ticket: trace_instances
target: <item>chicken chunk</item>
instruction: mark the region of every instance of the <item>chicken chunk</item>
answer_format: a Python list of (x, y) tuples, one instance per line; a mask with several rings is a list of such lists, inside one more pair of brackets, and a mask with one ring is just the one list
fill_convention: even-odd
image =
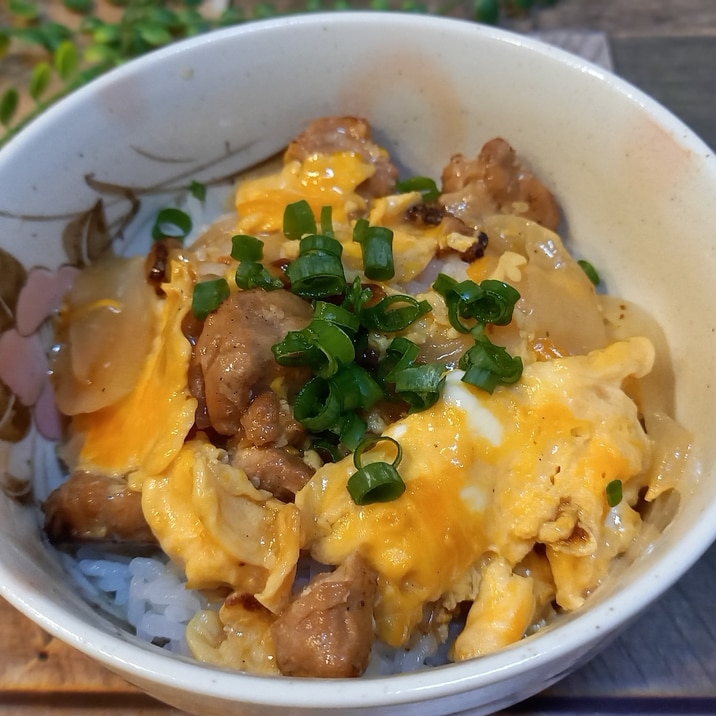
[[(282, 377), (289, 392), (297, 390), (310, 376), (309, 370), (301, 367), (284, 367), (276, 364), (270, 346), (282, 340), (289, 331), (302, 329), (311, 321), (312, 309), (306, 301), (284, 290), (268, 292), (261, 289), (234, 292), (216, 311), (209, 315), (194, 348), (190, 370), (192, 391), (201, 406), (206, 408), (206, 425), (196, 423), (199, 428), (212, 427), (220, 434), (230, 436), (242, 430), (241, 419), (253, 399), (259, 394), (268, 390), (275, 379)], [(197, 411), (197, 420), (203, 414)]]
[(285, 154), (285, 161), (297, 160), (302, 161), (314, 153), (328, 154), (338, 152), (353, 152), (375, 166), (375, 174), (359, 186), (358, 191), (363, 197), (379, 197), (394, 193), (398, 170), (390, 161), (388, 153), (381, 147), (372, 141), (371, 128), (363, 118), (345, 117), (326, 117), (315, 120), (299, 135), (290, 143)]
[(353, 554), (332, 572), (317, 576), (279, 616), (271, 627), (278, 667), (283, 675), (291, 676), (340, 678), (360, 676), (367, 667), (373, 640), (373, 610), (377, 581), (376, 574), (358, 554)]
[(42, 506), (45, 517), (45, 532), (52, 543), (61, 545), (74, 544), (97, 544), (130, 543), (134, 545), (153, 545), (157, 541), (143, 515), (141, 503), (141, 493), (130, 489), (123, 478), (84, 472), (74, 472), (68, 480), (50, 494)]
[(241, 468), (256, 487), (269, 491), (278, 499), (284, 502), (293, 502), (296, 494), (308, 481), (314, 473), (314, 469), (304, 462), (296, 451), (289, 448), (269, 447), (250, 447), (237, 448), (232, 455), (232, 465)]
[(477, 157), (471, 161), (460, 154), (452, 157), (442, 174), (442, 195), (439, 200), (448, 212), (476, 228), (485, 217), (498, 213), (520, 215), (532, 220), (553, 231), (557, 229), (560, 220), (558, 204), (549, 189), (518, 161), (514, 149), (503, 139), (495, 138), (485, 144)]
[(294, 419), (290, 408), (286, 402), (281, 400), (277, 394), (271, 391), (267, 391), (258, 395), (248, 407), (240, 420), (247, 440), (256, 447), (274, 446), (281, 447), (288, 445), (299, 446), (307, 434), (301, 423)]

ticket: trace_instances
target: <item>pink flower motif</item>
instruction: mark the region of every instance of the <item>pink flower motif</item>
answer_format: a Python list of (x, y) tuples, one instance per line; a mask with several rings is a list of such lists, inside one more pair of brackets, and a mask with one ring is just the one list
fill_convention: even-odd
[(64, 266), (55, 271), (39, 267), (31, 270), (19, 295), (15, 318), (15, 326), (0, 335), (0, 378), (25, 406), (33, 407), (35, 423), (41, 435), (53, 441), (61, 437), (61, 422), (55, 405), (52, 387), (49, 379), (47, 351), (50, 346), (44, 345), (39, 330), (45, 321), (56, 312), (79, 270), (72, 266)]

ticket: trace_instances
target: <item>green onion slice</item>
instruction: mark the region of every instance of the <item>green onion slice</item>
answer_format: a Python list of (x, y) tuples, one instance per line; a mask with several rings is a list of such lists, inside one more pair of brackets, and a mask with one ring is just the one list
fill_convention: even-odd
[(360, 325), (360, 319), (352, 312), (341, 306), (318, 300), (314, 304), (314, 318), (327, 321), (336, 325), (348, 332), (353, 333), (359, 329)]
[(196, 180), (192, 180), (190, 186), (190, 191), (193, 196), (200, 201), (204, 201), (206, 198), (207, 189), (206, 185)]
[(352, 340), (339, 326), (324, 320), (314, 318), (304, 330), (310, 337), (313, 345), (321, 351), (323, 358), (320, 362), (311, 366), (315, 373), (323, 377), (329, 377), (335, 374), (341, 366), (351, 364), (355, 357), (355, 350)]
[(283, 366), (303, 366), (318, 365), (323, 359), (323, 353), (315, 344), (311, 335), (304, 331), (290, 331), (280, 342), (273, 344), (271, 349), (277, 363)]
[(384, 397), (384, 393), (380, 386), (365, 369), (356, 363), (350, 363), (340, 368), (332, 378), (333, 384), (341, 398), (344, 410), (368, 409)]
[(577, 261), (578, 264), (582, 269), (591, 282), (594, 286), (598, 286), (601, 281), (601, 278), (599, 274), (592, 264), (586, 260), (582, 259)]
[(441, 273), (433, 284), (433, 289), (444, 297), (448, 311), (448, 316), (452, 326), (457, 330), (464, 333), (470, 332), (474, 327), (465, 323), (462, 319), (472, 319), (482, 326), (489, 324), (506, 325), (510, 323), (516, 302), (520, 299), (520, 294), (515, 288), (501, 281), (487, 279), (478, 284), (470, 280), (458, 281)]
[(190, 216), (179, 209), (170, 207), (159, 210), (152, 228), (152, 236), (154, 240), (159, 240), (163, 238), (174, 238), (182, 240), (188, 236), (192, 229), (192, 221)]
[(521, 377), (523, 365), (520, 357), (510, 355), (505, 348), (494, 344), (483, 334), (475, 336), (475, 344), (463, 354), (459, 362), (458, 366), (466, 372), (461, 380), (492, 393), (498, 385), (509, 385), (515, 383)]
[(417, 344), (402, 336), (397, 336), (391, 343), (386, 350), (386, 354), (382, 364), (385, 370), (385, 380), (395, 382), (396, 376), (403, 370), (412, 366), (419, 353), (419, 348)]
[(332, 207), (328, 205), (322, 207), (320, 214), (320, 225), (322, 234), (330, 237), (334, 237), (334, 233), (332, 219)]
[(203, 281), (195, 284), (192, 299), (192, 311), (197, 319), (201, 320), (205, 320), (210, 313), (218, 308), (220, 304), (230, 296), (230, 289), (227, 281), (223, 278), (217, 278)]
[(351, 338), (337, 325), (324, 320), (314, 318), (305, 328), (299, 331), (290, 331), (282, 341), (273, 345), (272, 350), (276, 362), (285, 366), (307, 365), (318, 375), (325, 378), (334, 375), (340, 367), (352, 363), (355, 357), (355, 350)]
[(445, 365), (438, 363), (431, 363), (427, 364), (408, 366), (395, 374), (395, 389), (396, 395), (405, 401), (410, 407), (412, 412), (425, 410), (436, 403), (445, 381)]
[(412, 296), (396, 294), (384, 298), (373, 306), (363, 308), (361, 312), (361, 322), (366, 328), (388, 333), (402, 331), (412, 324), (421, 317), (431, 311), (432, 307), (428, 301), (419, 301)]
[(263, 252), (264, 242), (258, 238), (248, 235), (241, 234), (232, 237), (232, 244), (231, 257), (238, 261), (242, 261), (259, 262), (263, 257)]
[(235, 281), (238, 287), (242, 289), (261, 288), (267, 291), (277, 290), (285, 287), (281, 279), (270, 274), (268, 270), (262, 265), (254, 261), (241, 261), (237, 267), (235, 274)]
[(364, 437), (367, 430), (367, 423), (355, 413), (348, 413), (340, 427), (339, 438), (344, 447), (353, 452), (360, 444)]
[(617, 506), (622, 501), (623, 495), (623, 489), (622, 480), (616, 479), (609, 482), (605, 487), (607, 502), (610, 508)]
[[(359, 506), (395, 500), (405, 492), (405, 484), (396, 469), (402, 458), (402, 449), (398, 442), (387, 436), (365, 439), (355, 450), (353, 457), (357, 471), (347, 480), (347, 489), (354, 502)], [(396, 446), (397, 454), (393, 463), (381, 462), (372, 462), (364, 465), (362, 458), (364, 453), (381, 441), (387, 441)]]
[(299, 239), (308, 234), (315, 234), (316, 230), (316, 224), (314, 215), (310, 206), (306, 200), (301, 200), (285, 206), (283, 219), (283, 232), (286, 237), (290, 239)]
[(319, 376), (314, 376), (300, 390), (296, 396), (294, 407), (294, 417), (312, 432), (322, 432), (335, 427), (340, 418), (342, 410), (342, 402), (332, 382)]
[(365, 276), (372, 280), (387, 281), (394, 277), (395, 272), (392, 247), (393, 233), (389, 228), (378, 226), (369, 226), (367, 220), (359, 219), (354, 226), (353, 238), (361, 247)]
[(343, 294), (346, 286), (346, 280), (343, 266), (339, 257), (325, 252), (313, 252), (299, 256), (286, 267), (286, 274), (291, 284), (291, 291), (297, 295), (307, 298), (318, 299)]
[(340, 258), (342, 254), (343, 248), (342, 244), (337, 240), (331, 236), (318, 234), (308, 234), (302, 238), (300, 242), (299, 255), (304, 255), (314, 253), (326, 253)]
[(435, 181), (429, 177), (421, 176), (417, 176), (396, 182), (396, 190), (400, 193), (407, 193), (415, 191), (420, 192), (425, 203), (435, 202), (440, 195), (440, 191), (437, 186)]

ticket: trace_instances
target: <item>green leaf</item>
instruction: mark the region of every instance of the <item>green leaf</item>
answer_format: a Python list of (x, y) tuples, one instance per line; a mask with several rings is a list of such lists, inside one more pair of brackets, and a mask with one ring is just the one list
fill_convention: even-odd
[(19, 28), (14, 31), (14, 37), (18, 40), (25, 43), (33, 45), (38, 45), (46, 49), (46, 38), (43, 32), (36, 28)]
[(478, 22), (495, 25), (498, 23), (500, 7), (499, 6), (499, 0), (474, 0), (474, 19)]
[(10, 14), (15, 17), (27, 20), (31, 20), (36, 19), (39, 15), (39, 9), (36, 2), (29, 0), (9, 0), (8, 3), (7, 8)]
[(92, 30), (92, 38), (94, 42), (98, 44), (115, 45), (119, 43), (121, 39), (121, 34), (120, 25), (113, 23), (103, 23)]
[(0, 122), (3, 126), (8, 127), (17, 109), (19, 102), (19, 96), (18, 91), (13, 87), (9, 87), (0, 98)]
[(76, 46), (71, 41), (67, 40), (61, 43), (54, 54), (54, 62), (55, 68), (63, 81), (67, 82), (77, 71), (79, 64), (79, 58)]
[(169, 43), (173, 40), (171, 33), (164, 27), (157, 23), (147, 23), (139, 26), (138, 29), (139, 34), (142, 40), (151, 46), (158, 47)]
[(278, 14), (275, 6), (270, 2), (257, 2), (253, 7), (253, 17), (256, 19), (265, 19), (274, 17)]
[(0, 28), (0, 58), (4, 57), (7, 53), (8, 49), (10, 45), (11, 39), (9, 32), (4, 28)]
[(90, 12), (92, 8), (93, 4), (93, 0), (64, 0), (64, 6), (69, 10), (81, 14), (86, 14)]
[(231, 26), (245, 21), (246, 19), (245, 13), (239, 8), (229, 7), (223, 11), (219, 18), (219, 26)]
[(28, 90), (30, 95), (35, 102), (39, 102), (41, 97), (47, 89), (51, 81), (52, 74), (52, 70), (48, 62), (42, 61), (35, 65), (30, 77)]
[(103, 65), (109, 67), (119, 62), (119, 54), (113, 49), (106, 45), (93, 43), (86, 47), (83, 54), (83, 58), (86, 63)]

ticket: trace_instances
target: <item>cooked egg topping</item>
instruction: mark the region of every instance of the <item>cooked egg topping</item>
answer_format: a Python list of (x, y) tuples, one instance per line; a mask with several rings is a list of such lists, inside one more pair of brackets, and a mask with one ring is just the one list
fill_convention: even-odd
[[(235, 195), (236, 217), (225, 218), (169, 265), (170, 276), (158, 296), (146, 281), (143, 263), (129, 260), (107, 290), (102, 266), (71, 295), (64, 324), (68, 343), (58, 359), (60, 408), (72, 418), (65, 456), (72, 469), (126, 477), (131, 488), (142, 492), (142, 513), (165, 554), (185, 571), (188, 587), (230, 595), (221, 608), (202, 611), (189, 623), (187, 638), (196, 657), (215, 664), (262, 673), (278, 672), (271, 627), (301, 586), (294, 583), (300, 558), (305, 553), (323, 565), (338, 566), (357, 553), (376, 582), (375, 636), (393, 647), (410, 647), (425, 632), (447, 639), (447, 623), (469, 606), (463, 629), (451, 646), (450, 659), (462, 660), (490, 653), (534, 631), (557, 610), (575, 610), (602, 581), (644, 528), (636, 503), (674, 488), (684, 465), (674, 465), (674, 456), (688, 439), (661, 413), (644, 409), (639, 380), (651, 372), (656, 350), (640, 324), (617, 328), (627, 310), (622, 304), (609, 310), (557, 234), (521, 216), (489, 215), (469, 227), (455, 214), (446, 219), (437, 205), (409, 211), (424, 200), (418, 191), (374, 197), (364, 187), (377, 173), (376, 165), (356, 151), (287, 154), (279, 170), (240, 182)], [(387, 437), (362, 454), (363, 462), (393, 462), (400, 445), (399, 472), (406, 490), (392, 501), (358, 505), (346, 486), (357, 469), (353, 455), (324, 464), (304, 431), (290, 444), (292, 396), (279, 378), (259, 390), (279, 394), (278, 436), (267, 440), (268, 449), (286, 447), (311, 470), (287, 495), (265, 482), (235, 457), (245, 447), (251, 420), (216, 437), (217, 423), (201, 423), (196, 406), (209, 395), (205, 384), (190, 390), (190, 372), (201, 367), (183, 330), (196, 283), (221, 276), (228, 295), (237, 299), (236, 261), (229, 256), (234, 232), (262, 239), (262, 265), (276, 278), (279, 266), (298, 258), (300, 243), (283, 236), (285, 206), (306, 199), (317, 220), (330, 207), (330, 235), (339, 241), (346, 279), (365, 278), (361, 245), (352, 238), (357, 219), (391, 229), (395, 276), (391, 280), (370, 282), (377, 294), (408, 293), (432, 308), (400, 332), (368, 330), (366, 354), (381, 360), (397, 334), (419, 347), (417, 364), (440, 362), (445, 384), (436, 402), (421, 412), (410, 412), (399, 400), (393, 413), (380, 400), (362, 413), (370, 433)], [(484, 335), (524, 365), (519, 382), (488, 392), (464, 381), (459, 360), (477, 339), (451, 322), (447, 300), (431, 286), (438, 270), (459, 281), (494, 279), (520, 292), (509, 324), (484, 326)], [(93, 330), (109, 312), (127, 342), (133, 317), (143, 349), (116, 377)], [(233, 399), (228, 373), (238, 368), (228, 363), (215, 392)], [(621, 488), (621, 500), (610, 500), (608, 485)], [(229, 345), (223, 323), (216, 344)], [(258, 389), (242, 405), (256, 408)]]
[(189, 392), (187, 376), (191, 347), (181, 331), (181, 322), (190, 308), (193, 280), (189, 266), (185, 262), (175, 261), (171, 267), (171, 281), (164, 285), (165, 299), (155, 304), (155, 330), (153, 342), (132, 389), (113, 403), (93, 412), (74, 415), (71, 430), (80, 445), (76, 468), (106, 474), (128, 476), (131, 486), (140, 489), (144, 476), (159, 474), (168, 467), (181, 448), (194, 420), (196, 401)]
[[(647, 339), (632, 339), (589, 354), (528, 365), (519, 384), (488, 394), (460, 381), (460, 371), (450, 372), (443, 397), (430, 409), (410, 415), (384, 432), (400, 442), (403, 450), (401, 472), (407, 491), (396, 501), (358, 507), (349, 497), (345, 483), (355, 469), (351, 458), (322, 467), (296, 498), (306, 532), (306, 545), (317, 560), (336, 565), (357, 549), (380, 574), (376, 624), (377, 635), (392, 645), (405, 645), (428, 603), (456, 598), (450, 593), (488, 553), (496, 555), (512, 569), (518, 565), (539, 542), (548, 546), (549, 561), (560, 564), (565, 553), (572, 561), (589, 563), (602, 560), (598, 546), (608, 530), (605, 486), (612, 480), (637, 481), (649, 460), (650, 444), (640, 424), (634, 403), (620, 389), (625, 377), (645, 375), (653, 360), (653, 349)], [(555, 573), (558, 602), (571, 608), (597, 585), (593, 577), (602, 571), (589, 569), (592, 579), (575, 578), (569, 569)], [(391, 460), (389, 455), (376, 454), (375, 459)], [(620, 529), (633, 530), (633, 521)], [(462, 593), (458, 599), (476, 598)]]

